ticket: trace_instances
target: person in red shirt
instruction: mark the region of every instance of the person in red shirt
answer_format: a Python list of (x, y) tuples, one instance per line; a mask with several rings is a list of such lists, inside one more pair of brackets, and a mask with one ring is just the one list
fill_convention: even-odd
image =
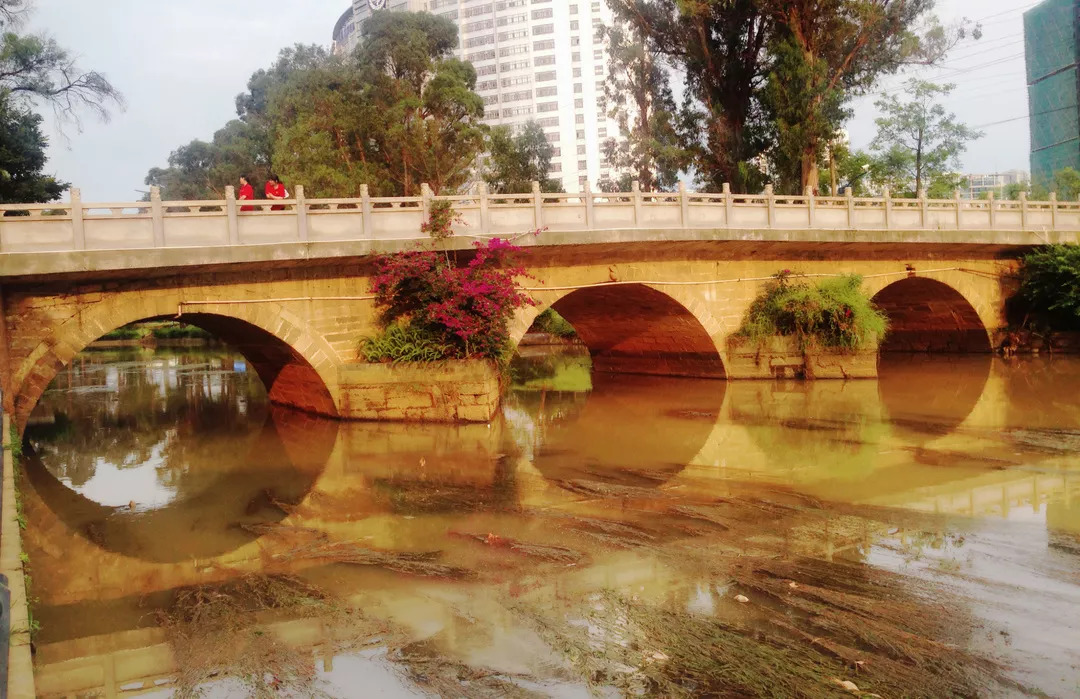
[[(265, 195), (267, 199), (281, 200), (288, 199), (290, 195), (281, 181), (275, 174), (270, 174), (265, 186)], [(271, 207), (271, 210), (284, 210), (284, 205), (276, 205)]]
[[(249, 201), (254, 199), (254, 191), (246, 176), (240, 176), (239, 180), (241, 185), (237, 195), (237, 200), (242, 200)], [(240, 211), (254, 211), (254, 207), (250, 206), (242, 206)]]

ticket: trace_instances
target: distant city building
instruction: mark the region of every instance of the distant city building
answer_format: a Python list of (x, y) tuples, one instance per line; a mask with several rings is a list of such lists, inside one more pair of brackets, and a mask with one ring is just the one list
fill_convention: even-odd
[(1077, 36), (1080, 31), (1080, 0), (1047, 0), (1024, 14), (1025, 47), (1030, 119), (1030, 166), (1032, 178), (1037, 182), (1049, 182), (1054, 172), (1069, 166), (1080, 170), (1080, 108), (1078, 100)]
[(364, 22), (378, 9), (428, 11), (457, 23), (460, 34), (459, 57), (472, 63), (478, 73), (477, 92), (486, 103), (485, 123), (518, 127), (533, 119), (539, 124), (555, 149), (550, 176), (562, 182), (567, 192), (579, 191), (586, 182), (594, 184), (616, 175), (602, 158), (601, 145), (607, 138), (620, 136), (617, 123), (607, 118), (604, 94), (608, 56), (603, 41), (597, 38), (599, 27), (612, 18), (604, 0), (413, 0), (354, 0), (350, 18), (343, 16), (336, 25), (334, 35), (335, 51), (352, 52), (360, 42)]
[(1005, 188), (1010, 185), (1030, 182), (1029, 172), (1018, 170), (1011, 170), (1002, 173), (986, 174), (969, 174), (964, 176), (968, 183), (966, 194), (967, 198), (974, 199), (979, 199), (987, 192), (993, 192), (996, 198), (1000, 198)]

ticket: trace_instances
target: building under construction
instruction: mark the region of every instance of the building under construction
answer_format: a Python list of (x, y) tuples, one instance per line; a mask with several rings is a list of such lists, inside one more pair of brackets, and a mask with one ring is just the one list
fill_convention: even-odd
[(1055, 171), (1070, 167), (1080, 170), (1080, 109), (1078, 99), (1078, 34), (1080, 30), (1080, 0), (1047, 0), (1024, 14), (1025, 45), (1030, 121), (1030, 168), (1033, 182), (1049, 183)]

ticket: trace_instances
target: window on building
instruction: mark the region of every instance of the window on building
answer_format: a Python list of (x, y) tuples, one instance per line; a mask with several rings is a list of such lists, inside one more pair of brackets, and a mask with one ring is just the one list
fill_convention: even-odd
[(539, 56), (534, 59), (534, 65), (539, 66), (554, 65), (556, 61), (555, 55), (548, 55), (546, 56)]
[(531, 84), (531, 76), (527, 75), (522, 75), (503, 79), (502, 80), (502, 87), (511, 87), (520, 85)]
[(557, 95), (558, 90), (557, 86), (549, 86), (535, 89), (535, 94), (536, 98), (553, 96)]
[(496, 57), (496, 52), (493, 50), (484, 51), (471, 53), (466, 55), (467, 60), (472, 63), (493, 59)]
[(529, 33), (527, 29), (521, 29), (519, 30), (513, 30), (499, 33), (498, 37), (500, 42), (529, 37)]
[(532, 35), (541, 35), (550, 34), (554, 33), (554, 24), (546, 24), (544, 25), (540, 25), (533, 27)]
[(578, 145), (577, 148), (577, 154), (580, 155), (585, 155), (586, 153), (586, 146), (584, 145)]
[(553, 14), (553, 11), (550, 7), (545, 9), (534, 10), (530, 13), (533, 20), (538, 20), (552, 18)]
[(514, 15), (501, 17), (497, 21), (497, 26), (506, 26), (516, 24), (522, 24), (528, 22), (528, 16), (525, 14)]
[[(538, 125), (542, 127), (555, 127), (559, 126), (559, 117), (545, 117), (537, 120)], [(548, 138), (549, 142), (558, 142), (558, 134), (545, 134)], [(554, 136), (554, 139), (550, 138)]]
[(527, 43), (515, 46), (500, 48), (499, 55), (501, 57), (524, 54), (528, 53), (529, 49)]
[(467, 48), (495, 43), (495, 35), (482, 35), (484, 36), (473, 37), (465, 40), (464, 45)]
[(477, 83), (476, 88), (479, 91), (484, 91), (488, 90), (497, 89), (498, 85), (498, 80), (485, 80)]
[(573, 77), (577, 78), (582, 76), (582, 72), (580, 67), (576, 67), (574, 68), (573, 69)]
[(558, 109), (558, 102), (545, 102), (537, 105), (536, 110), (539, 113), (557, 111)]
[(554, 49), (555, 45), (554, 40), (543, 40), (534, 42), (533, 47), (534, 51), (540, 51)]
[(463, 31), (466, 33), (470, 33), (493, 28), (494, 22), (491, 18), (483, 20), (467, 23), (463, 27)]
[(582, 98), (579, 98), (575, 99), (574, 104), (575, 108), (583, 108), (583, 100)]
[[(478, 16), (492, 12), (492, 4), (489, 3), (484, 4), (468, 8), (464, 10), (463, 15), (466, 18)], [(455, 0), (451, 0), (452, 3)], [(443, 4), (449, 4), (448, 2)]]
[(536, 82), (540, 82), (551, 81), (556, 79), (556, 71), (545, 71), (541, 72), (537, 72), (535, 78)]

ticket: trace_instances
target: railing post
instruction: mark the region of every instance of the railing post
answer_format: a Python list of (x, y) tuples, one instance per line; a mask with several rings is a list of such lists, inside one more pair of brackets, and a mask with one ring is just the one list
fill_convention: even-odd
[(150, 197), (154, 247), (164, 247), (165, 243), (164, 228), (164, 210), (159, 187), (155, 185), (150, 187)]
[(733, 202), (731, 194), (730, 184), (726, 182), (722, 184), (722, 192), (724, 196), (725, 212), (725, 223), (728, 228), (733, 228)]
[(681, 180), (678, 185), (678, 191), (680, 207), (680, 223), (682, 228), (686, 228), (689, 227), (690, 220), (689, 215), (689, 202), (686, 185)]
[(534, 228), (538, 230), (543, 227), (543, 213), (542, 208), (543, 200), (542, 200), (540, 183), (537, 181), (532, 181), (531, 185), (534, 208)]
[(764, 188), (764, 194), (767, 199), (767, 209), (768, 227), (773, 229), (775, 220), (775, 205), (774, 190), (772, 184), (767, 184)]
[(639, 181), (636, 180), (632, 182), (632, 189), (634, 212), (634, 227), (640, 227), (642, 222), (642, 198)]
[(79, 250), (85, 250), (85, 236), (82, 204), (81, 199), (81, 191), (78, 187), (69, 189), (70, 201), (70, 210), (73, 233), (73, 241), (74, 249)]
[(309, 235), (306, 203), (303, 185), (296, 185), (295, 192), (298, 234), (299, 241), (308, 241)]
[(1057, 230), (1058, 206), (1057, 192), (1051, 192), (1049, 197), (1051, 212), (1051, 230), (1055, 231)]
[(1021, 230), (1026, 231), (1028, 228), (1028, 201), (1027, 192), (1022, 191), (1019, 193), (1021, 208)]
[(954, 189), (954, 205), (956, 208), (956, 216), (957, 230), (963, 230), (962, 219), (962, 214), (963, 206), (962, 193), (960, 189)]
[(844, 191), (847, 202), (848, 220), (848, 228), (853, 230), (855, 227), (855, 203), (853, 195), (853, 190), (849, 185)]
[(996, 229), (996, 203), (993, 191), (988, 191), (988, 198), (989, 224), (991, 230)]
[(422, 183), (421, 186), (422, 210), (423, 214), (423, 219), (426, 223), (429, 219), (431, 214), (431, 201), (433, 194), (430, 186), (426, 183)]
[(227, 236), (228, 244), (233, 245), (239, 243), (238, 216), (235, 194), (235, 189), (231, 184), (225, 187), (225, 194), (227, 218)]
[(814, 193), (814, 189), (811, 185), (807, 185), (804, 190), (804, 195), (807, 200), (808, 212), (808, 222), (807, 224), (809, 228), (814, 228), (816, 203)]
[(489, 194), (487, 182), (482, 181), (477, 184), (479, 195), (479, 205), (480, 227), (479, 233), (483, 235), (488, 233), (490, 229), (489, 200)]
[(594, 198), (590, 183), (587, 180), (583, 185), (583, 194), (585, 205), (585, 217), (586, 229), (591, 230), (595, 225), (594, 202)]
[(360, 187), (363, 230), (365, 237), (374, 237), (372, 208), (371, 199), (368, 185), (363, 183)]
[(923, 230), (927, 229), (929, 216), (928, 215), (928, 206), (927, 193), (925, 189), (919, 189), (917, 193), (920, 206), (920, 225)]
[(891, 224), (893, 204), (889, 188), (887, 186), (883, 188), (883, 194), (885, 209), (885, 230), (891, 230)]

